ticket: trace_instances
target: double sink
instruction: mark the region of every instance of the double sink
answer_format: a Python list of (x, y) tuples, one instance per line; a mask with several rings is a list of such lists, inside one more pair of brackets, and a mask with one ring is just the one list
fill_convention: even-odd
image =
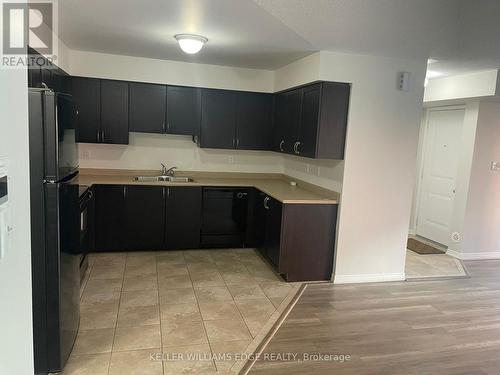
[(167, 175), (163, 176), (140, 176), (134, 177), (134, 180), (140, 182), (166, 182), (181, 183), (185, 183), (194, 182), (193, 178), (188, 177), (174, 176)]

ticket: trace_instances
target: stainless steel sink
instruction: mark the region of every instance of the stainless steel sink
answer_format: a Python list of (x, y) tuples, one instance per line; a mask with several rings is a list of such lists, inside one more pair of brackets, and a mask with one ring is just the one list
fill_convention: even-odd
[(138, 176), (134, 178), (134, 180), (140, 182), (165, 182), (184, 183), (193, 182), (194, 180), (193, 179), (189, 177), (177, 176)]

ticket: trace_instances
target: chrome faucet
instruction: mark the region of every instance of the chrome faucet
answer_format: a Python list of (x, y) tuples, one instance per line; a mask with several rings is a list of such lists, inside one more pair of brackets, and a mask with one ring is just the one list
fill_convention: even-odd
[(161, 163), (162, 169), (162, 175), (165, 176), (174, 176), (175, 170), (178, 167), (175, 167), (175, 166), (168, 169), (167, 168), (163, 163)]

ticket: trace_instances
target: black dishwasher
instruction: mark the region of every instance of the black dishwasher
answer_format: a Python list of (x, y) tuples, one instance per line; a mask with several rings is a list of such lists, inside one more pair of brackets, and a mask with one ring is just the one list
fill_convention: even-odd
[(201, 247), (208, 248), (244, 247), (245, 243), (247, 220), (248, 198), (249, 188), (231, 188), (205, 187), (203, 190), (201, 243)]

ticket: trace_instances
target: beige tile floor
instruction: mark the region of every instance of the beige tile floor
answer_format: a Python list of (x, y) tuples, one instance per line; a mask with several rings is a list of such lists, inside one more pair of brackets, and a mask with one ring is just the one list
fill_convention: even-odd
[[(211, 374), (228, 372), (235, 359), (227, 353), (242, 353), (257, 335), (262, 336), (264, 327), (282, 301), (293, 293), (293, 286), (283, 281), (254, 249), (233, 250), (203, 250), (160, 252), (110, 253), (92, 255), (90, 260), (89, 275), (85, 281), (81, 302), (81, 315), (80, 330), (71, 356), (65, 368), (64, 375), (94, 375)], [(214, 360), (212, 354), (226, 353), (226, 359)], [(159, 357), (150, 358), (152, 354)]]
[(461, 261), (446, 254), (433, 254), (421, 255), (410, 250), (407, 251), (405, 270), (407, 280), (414, 280), (434, 278), (464, 277), (468, 277), (468, 274)]

